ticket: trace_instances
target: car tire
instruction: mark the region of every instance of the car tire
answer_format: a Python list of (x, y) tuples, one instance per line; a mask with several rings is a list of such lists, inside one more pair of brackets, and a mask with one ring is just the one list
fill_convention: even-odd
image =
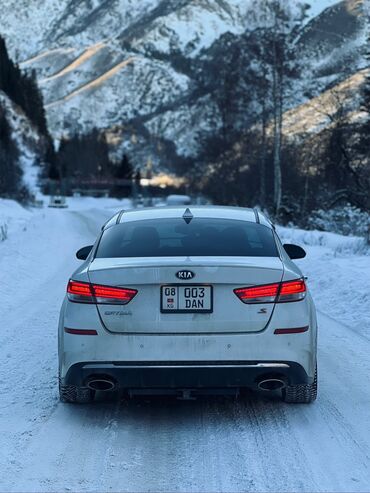
[(63, 385), (59, 378), (59, 393), (60, 401), (65, 403), (69, 403), (84, 404), (91, 403), (94, 399), (95, 395), (95, 391), (88, 388), (82, 388), (72, 385)]
[(314, 380), (312, 384), (304, 384), (289, 386), (285, 387), (282, 391), (282, 397), (284, 402), (289, 403), (311, 403), (315, 401), (317, 397), (318, 384), (317, 371), (316, 367)]

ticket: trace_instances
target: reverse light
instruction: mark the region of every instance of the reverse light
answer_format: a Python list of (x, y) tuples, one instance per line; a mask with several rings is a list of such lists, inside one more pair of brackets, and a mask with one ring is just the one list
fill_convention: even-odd
[(234, 292), (242, 302), (247, 304), (270, 303), (289, 302), (298, 301), (304, 299), (306, 292), (306, 286), (303, 279), (297, 279), (297, 280), (271, 284), (254, 286), (245, 288), (239, 288), (234, 290)]
[(137, 290), (125, 288), (121, 288), (75, 281), (70, 280), (67, 287), (67, 296), (70, 301), (83, 303), (106, 304), (117, 304), (126, 305), (136, 296)]

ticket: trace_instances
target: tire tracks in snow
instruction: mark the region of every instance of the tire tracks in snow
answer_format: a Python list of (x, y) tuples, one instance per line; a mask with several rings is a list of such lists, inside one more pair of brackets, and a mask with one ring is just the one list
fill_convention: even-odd
[[(320, 487), (315, 482), (314, 477), (304, 450), (296, 436), (285, 413), (285, 405), (278, 400), (265, 400), (261, 397), (256, 396), (246, 401), (242, 401), (234, 410), (235, 426), (239, 429), (244, 441), (251, 441), (255, 443), (255, 450), (253, 467), (257, 468), (256, 475), (260, 480), (257, 491), (319, 491)], [(248, 454), (243, 456), (247, 464), (250, 455)], [(240, 453), (243, 455), (243, 448)]]
[[(13, 482), (19, 480), (25, 470), (24, 454), (31, 448), (35, 437), (58, 409), (59, 403), (57, 396), (57, 334), (58, 318), (60, 305), (55, 303), (55, 299), (59, 298), (59, 287), (66, 284), (67, 269), (73, 270), (72, 255), (69, 266), (61, 258), (49, 272), (39, 274), (40, 284), (36, 278), (32, 291), (28, 291), (29, 298), (22, 302), (17, 299), (14, 300), (14, 308), (7, 306), (7, 312), (14, 313), (13, 317), (7, 316), (4, 330), (2, 334), (0, 351), (3, 374), (8, 376), (0, 380), (0, 388), (2, 399), (0, 406), (0, 436), (4, 445), (11, 441), (2, 470), (9, 471), (8, 477), (14, 477)], [(62, 216), (57, 212), (49, 217), (57, 227), (51, 229), (50, 245), (54, 245), (55, 235), (59, 236), (67, 223), (72, 231), (80, 231), (81, 220), (70, 222), (67, 216)], [(32, 225), (24, 234), (24, 242), (28, 242), (28, 232), (32, 233), (38, 218), (33, 218)], [(12, 277), (17, 280), (16, 272), (18, 264), (7, 266), (15, 272)], [(43, 229), (48, 226), (43, 216), (38, 226)], [(44, 261), (43, 254), (33, 261)], [(17, 315), (21, 305), (22, 319)], [(32, 260), (28, 267), (33, 270)], [(27, 255), (26, 260), (30, 260)]]

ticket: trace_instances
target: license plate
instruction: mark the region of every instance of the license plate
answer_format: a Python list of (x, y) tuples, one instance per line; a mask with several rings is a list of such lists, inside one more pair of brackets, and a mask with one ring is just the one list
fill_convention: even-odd
[(170, 285), (161, 287), (161, 313), (211, 313), (213, 310), (213, 295), (212, 286), (188, 285)]

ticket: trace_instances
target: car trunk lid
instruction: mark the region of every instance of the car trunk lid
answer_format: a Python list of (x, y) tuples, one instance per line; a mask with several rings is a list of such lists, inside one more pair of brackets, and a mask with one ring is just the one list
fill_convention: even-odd
[[(234, 293), (234, 288), (280, 282), (283, 276), (283, 265), (278, 257), (236, 257), (231, 258), (189, 257), (175, 257), (171, 258), (124, 258), (96, 259), (90, 264), (89, 271), (90, 283), (135, 289), (139, 292), (130, 303), (124, 306), (110, 305), (98, 305), (99, 314), (107, 330), (116, 333), (149, 333), (158, 334), (179, 333), (184, 334), (205, 333), (256, 332), (264, 330), (270, 319), (274, 307), (273, 303), (249, 305), (243, 304)], [(166, 286), (212, 286), (213, 296), (212, 313), (187, 312), (183, 313), (163, 313), (161, 309), (161, 287)], [(177, 273), (184, 270), (194, 273), (193, 279), (178, 279)]]

